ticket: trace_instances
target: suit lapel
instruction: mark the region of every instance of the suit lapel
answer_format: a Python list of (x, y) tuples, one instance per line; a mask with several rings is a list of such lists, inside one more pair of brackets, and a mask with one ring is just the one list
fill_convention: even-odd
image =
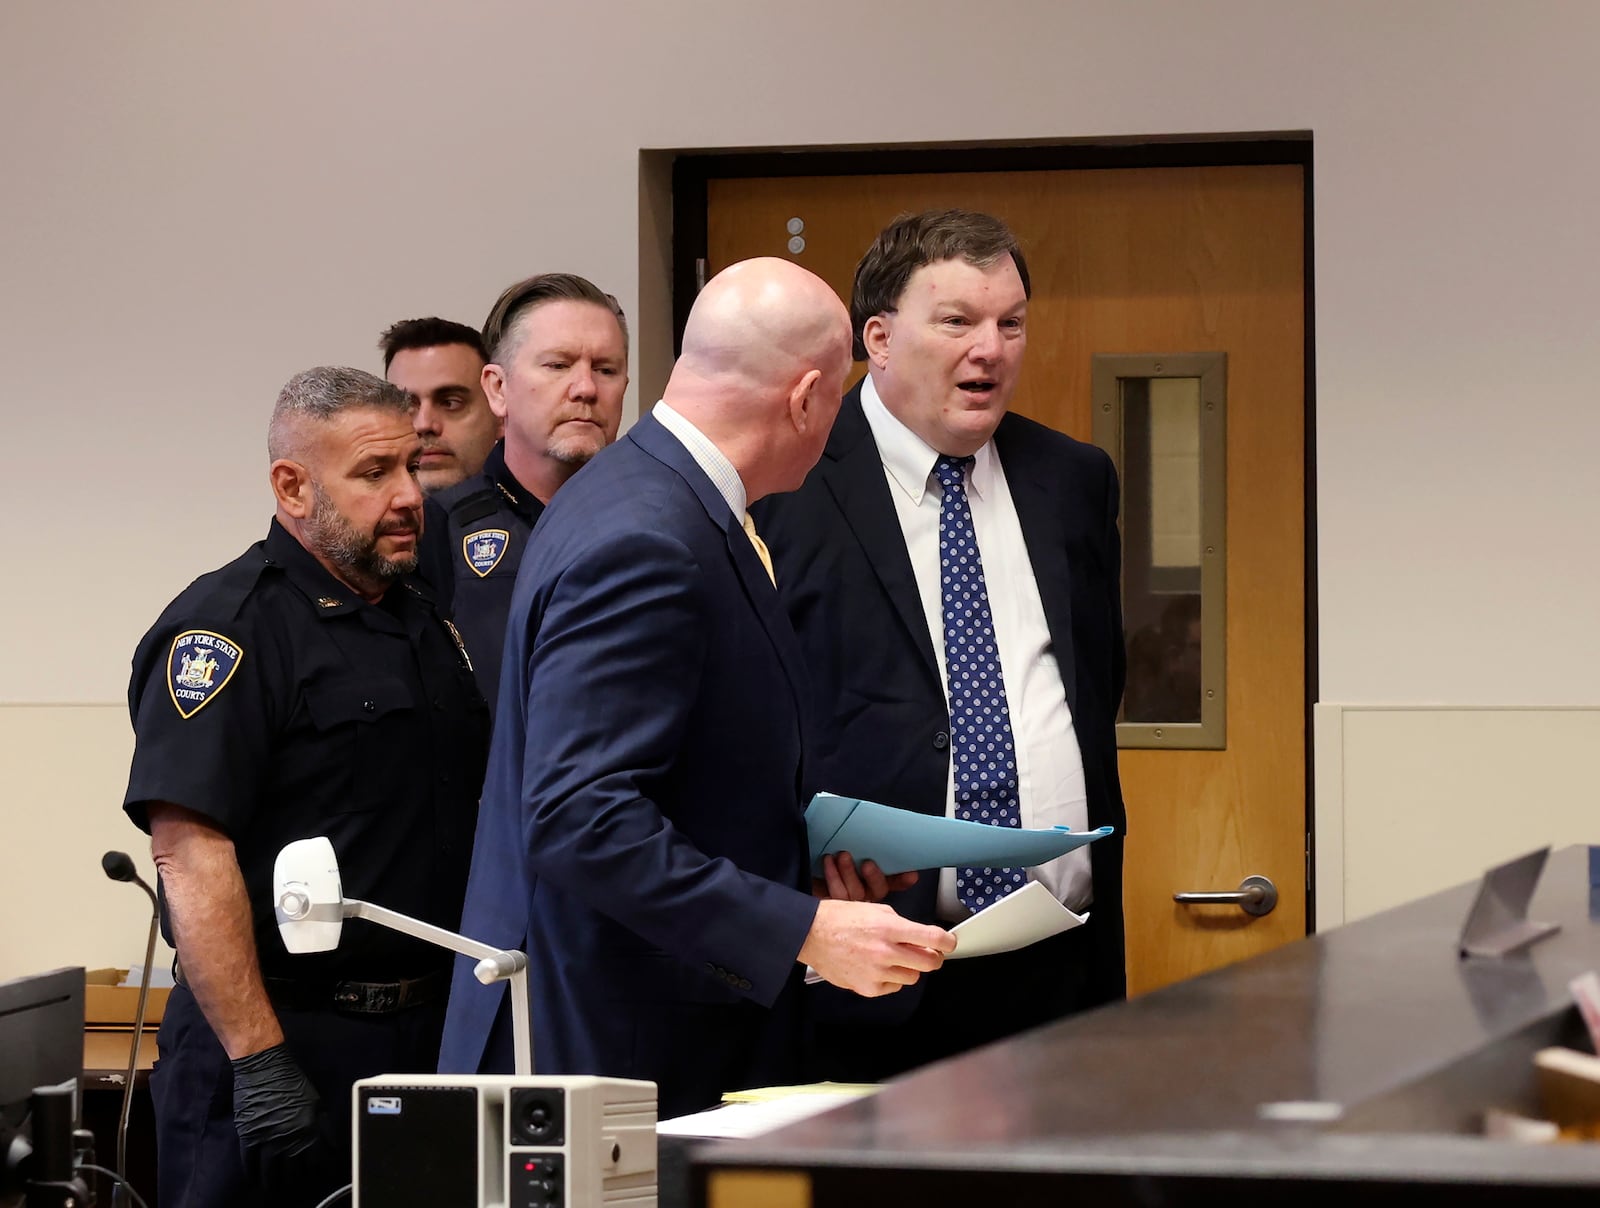
[(865, 552), (869, 562), (929, 675), (938, 684), (938, 667), (930, 635), (930, 620), (924, 616), (922, 601), (879, 452), (861, 407), (859, 384), (846, 395), (828, 444), (821, 474), (844, 519)]
[(1009, 415), (1000, 423), (994, 438), (996, 451), (1001, 461), (1039, 593), (1069, 708), (1075, 716), (1078, 710), (1075, 655), (1072, 641), (1071, 574), (1058, 485), (1035, 453), (1036, 446), (1023, 439), (1015, 439), (1018, 427)]
[(772, 643), (789, 684), (797, 716), (803, 719), (807, 693), (803, 659), (791, 622), (753, 546), (742, 527), (742, 517), (734, 517), (725, 498), (682, 443), (652, 416), (646, 415), (629, 430), (628, 437), (656, 459), (675, 471), (695, 494), (711, 523), (724, 533), (731, 562), (745, 594)]
[(747, 597), (774, 646), (794, 694), (797, 711), (803, 715), (806, 701), (806, 683), (803, 659), (793, 627), (776, 591), (739, 520), (735, 518), (726, 524), (726, 539), (730, 557)]

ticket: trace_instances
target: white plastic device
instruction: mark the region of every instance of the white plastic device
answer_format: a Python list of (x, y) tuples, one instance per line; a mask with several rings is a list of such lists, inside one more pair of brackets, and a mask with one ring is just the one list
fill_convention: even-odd
[(354, 1145), (353, 1208), (406, 1204), (435, 1204), (485, 1208), (653, 1208), (657, 1203), (657, 1094), (654, 1082), (584, 1076), (386, 1075), (356, 1082), (353, 1093)]
[(520, 951), (499, 949), (373, 904), (343, 897), (337, 857), (329, 838), (319, 836), (292, 842), (279, 851), (274, 868), (274, 902), (277, 925), (288, 952), (299, 954), (332, 950), (337, 947), (345, 918), (360, 918), (478, 960), (473, 974), (485, 986), (502, 979), (510, 981), (515, 1070), (518, 1075), (529, 1075), (534, 1071), (527, 983), (528, 956)]

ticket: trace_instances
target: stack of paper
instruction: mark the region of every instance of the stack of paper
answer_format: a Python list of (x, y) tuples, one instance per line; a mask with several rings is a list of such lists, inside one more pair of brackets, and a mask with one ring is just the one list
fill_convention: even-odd
[(879, 1089), (875, 1084), (824, 1083), (797, 1086), (761, 1088), (725, 1094), (723, 1106), (659, 1122), (657, 1126), (657, 1135), (719, 1138), (747, 1138), (756, 1137), (870, 1094)]
[(1026, 886), (1009, 894), (950, 929), (958, 939), (957, 949), (946, 958), (951, 960), (1013, 951), (1081, 925), (1088, 920), (1089, 914), (1078, 915), (1060, 903), (1044, 885), (1031, 880)]

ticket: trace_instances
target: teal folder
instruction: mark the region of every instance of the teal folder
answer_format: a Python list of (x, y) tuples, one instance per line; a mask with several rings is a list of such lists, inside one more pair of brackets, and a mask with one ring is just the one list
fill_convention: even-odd
[(923, 814), (856, 798), (819, 792), (805, 812), (813, 875), (822, 876), (822, 856), (847, 850), (857, 862), (873, 860), (887, 875), (913, 870), (963, 866), (992, 867), (1034, 867), (1114, 832), (1110, 826), (1080, 833), (1065, 827), (1018, 829)]

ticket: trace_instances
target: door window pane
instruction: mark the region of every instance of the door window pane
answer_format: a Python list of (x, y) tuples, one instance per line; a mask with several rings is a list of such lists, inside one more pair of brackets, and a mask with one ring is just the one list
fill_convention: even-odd
[(1225, 727), (1224, 503), (1225, 499), (1224, 354), (1175, 354), (1153, 357), (1095, 356), (1095, 438), (1116, 460), (1122, 489), (1123, 607), (1127, 649), (1127, 681), (1119, 723), (1119, 744), (1125, 746), (1223, 747)]

